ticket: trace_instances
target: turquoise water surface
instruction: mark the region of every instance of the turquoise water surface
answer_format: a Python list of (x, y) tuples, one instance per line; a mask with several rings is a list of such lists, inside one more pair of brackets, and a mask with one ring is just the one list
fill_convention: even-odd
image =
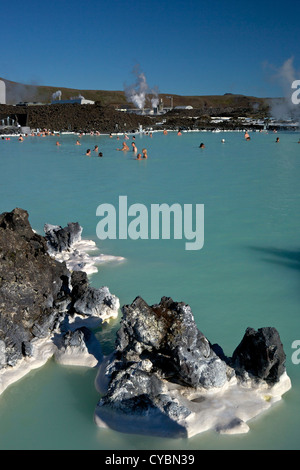
[[(22, 143), (13, 137), (8, 141), (0, 139), (0, 213), (19, 207), (28, 210), (31, 226), (42, 235), (45, 222), (64, 226), (69, 222), (79, 222), (83, 229), (82, 237), (94, 240), (102, 253), (126, 257), (122, 264), (107, 264), (100, 267), (98, 273), (91, 276), (90, 281), (95, 288), (105, 285), (120, 299), (120, 305), (131, 303), (139, 294), (150, 304), (158, 303), (163, 295), (190, 304), (198, 327), (212, 343), (221, 345), (229, 357), (241, 340), (247, 327), (275, 326), (278, 330), (287, 356), (287, 371), (292, 381), (292, 388), (270, 411), (251, 421), (249, 434), (234, 436), (221, 436), (212, 431), (187, 439), (174, 440), (124, 434), (99, 428), (94, 424), (93, 415), (99, 396), (94, 387), (95, 369), (60, 366), (51, 360), (8, 388), (0, 397), (0, 449), (299, 449), (298, 424), (300, 417), (300, 366), (292, 363), (292, 342), (300, 338), (300, 224), (299, 220), (300, 198), (300, 149), (298, 133), (251, 133), (251, 141), (246, 142), (242, 133), (182, 133), (169, 132), (167, 136), (155, 132), (152, 137), (136, 133), (136, 144), (140, 152), (144, 146), (148, 151), (148, 160), (136, 161), (131, 151), (124, 153), (115, 150), (123, 143), (107, 136), (82, 136), (80, 146), (75, 145), (77, 135), (63, 135), (58, 138), (62, 146), (55, 146), (57, 137), (27, 137)], [(98, 240), (96, 208), (103, 203), (113, 204), (117, 209), (119, 195), (127, 195), (128, 204), (141, 203), (149, 209), (154, 203), (204, 204), (204, 247), (197, 251), (185, 251), (185, 240)], [(120, 318), (103, 326), (98, 333), (105, 355), (112, 351)], [(93, 149), (96, 144), (103, 153), (103, 158), (96, 157)], [(92, 157), (84, 156), (89, 147), (92, 151)], [(205, 149), (199, 149), (200, 142), (205, 142)], [(274, 143), (278, 135), (281, 142)]]

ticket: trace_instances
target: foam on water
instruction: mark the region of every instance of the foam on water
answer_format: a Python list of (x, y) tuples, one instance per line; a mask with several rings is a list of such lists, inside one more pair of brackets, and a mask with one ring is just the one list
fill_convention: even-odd
[(125, 260), (120, 256), (107, 255), (103, 254), (95, 255), (91, 255), (92, 250), (98, 251), (98, 248), (96, 244), (93, 240), (81, 240), (71, 245), (71, 249), (60, 252), (59, 253), (51, 254), (56, 260), (62, 262), (66, 262), (67, 267), (71, 271), (76, 271), (80, 270), (86, 272), (89, 276), (98, 272), (98, 266), (105, 263), (112, 262), (117, 263)]

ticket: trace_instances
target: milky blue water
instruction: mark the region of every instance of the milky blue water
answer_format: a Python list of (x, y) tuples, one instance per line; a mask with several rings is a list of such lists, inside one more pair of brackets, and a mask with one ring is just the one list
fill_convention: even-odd
[[(80, 146), (75, 145), (77, 135), (63, 135), (59, 137), (61, 147), (55, 145), (57, 137), (27, 137), (23, 143), (16, 139), (0, 140), (0, 213), (18, 207), (28, 210), (31, 226), (42, 235), (44, 223), (65, 225), (69, 222), (79, 222), (83, 229), (83, 238), (94, 240), (102, 253), (126, 257), (125, 263), (104, 265), (89, 280), (96, 288), (106, 284), (120, 299), (121, 305), (131, 303), (138, 294), (150, 304), (158, 303), (163, 295), (188, 303), (192, 308), (198, 327), (212, 343), (219, 343), (229, 357), (241, 340), (247, 327), (275, 326), (278, 330), (287, 356), (286, 365), (293, 387), (270, 411), (251, 421), (249, 434), (234, 436), (221, 436), (212, 431), (187, 439), (174, 440), (124, 434), (98, 428), (93, 421), (93, 413), (99, 397), (94, 387), (95, 369), (60, 366), (51, 360), (8, 388), (0, 397), (0, 449), (245, 449), (299, 449), (298, 422), (300, 418), (300, 366), (292, 363), (292, 342), (300, 338), (300, 147), (298, 133), (252, 133), (250, 142), (245, 141), (242, 133), (185, 133), (181, 136), (169, 132), (167, 136), (155, 132), (152, 137), (136, 134), (136, 144), (140, 152), (144, 146), (148, 149), (148, 160), (136, 161), (131, 151), (126, 154), (115, 150), (123, 143), (107, 136), (82, 136)], [(111, 203), (117, 208), (119, 195), (128, 196), (128, 204), (141, 203), (149, 209), (153, 203), (205, 204), (204, 247), (197, 251), (185, 251), (185, 240), (98, 240), (96, 233), (97, 222), (96, 209), (101, 203)], [(120, 318), (101, 328), (98, 334), (105, 355), (112, 351)], [(93, 149), (96, 144), (103, 153), (103, 158), (96, 157)], [(93, 155), (86, 158), (85, 153), (89, 147)], [(205, 149), (199, 149), (200, 142), (205, 142)], [(274, 143), (278, 135), (281, 142)]]

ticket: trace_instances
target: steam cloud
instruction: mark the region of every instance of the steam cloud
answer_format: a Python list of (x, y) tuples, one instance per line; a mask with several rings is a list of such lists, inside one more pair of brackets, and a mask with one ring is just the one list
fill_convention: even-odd
[(156, 108), (158, 106), (159, 102), (159, 97), (158, 99), (159, 92), (157, 87), (154, 87), (152, 90), (152, 94), (155, 95), (151, 98), (151, 102), (152, 108)]
[(21, 102), (26, 102), (37, 101), (38, 93), (38, 88), (35, 81), (33, 81), (28, 85), (23, 84), (14, 82), (7, 81), (3, 79), (6, 85), (6, 104), (15, 104)]
[[(134, 67), (133, 72), (136, 78), (135, 82), (131, 85), (125, 87), (125, 95), (128, 101), (133, 103), (137, 108), (142, 109), (145, 107), (146, 101), (148, 99), (150, 100), (152, 108), (156, 108), (159, 102), (158, 93), (158, 87), (150, 88), (147, 82), (145, 74), (141, 71), (138, 65)], [(148, 95), (152, 95), (151, 99)]]
[(293, 81), (300, 77), (300, 74), (296, 73), (293, 63), (293, 56), (285, 61), (281, 67), (276, 70), (271, 79), (276, 82), (281, 87), (283, 94), (283, 98), (277, 98), (272, 99), (271, 104), (271, 113), (274, 118), (278, 120), (299, 119), (300, 115), (300, 109), (298, 105), (293, 104), (291, 97), (292, 97), (293, 89), (291, 88)]
[(52, 100), (56, 100), (61, 98), (62, 92), (59, 90), (57, 91), (56, 92), (52, 94)]
[(78, 96), (71, 97), (70, 99), (73, 100), (80, 98), (81, 99), (85, 99), (84, 96), (82, 96), (79, 92)]

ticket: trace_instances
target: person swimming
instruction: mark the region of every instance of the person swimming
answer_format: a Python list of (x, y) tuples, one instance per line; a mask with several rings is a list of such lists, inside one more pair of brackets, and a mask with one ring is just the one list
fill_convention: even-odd
[(147, 153), (147, 149), (145, 148), (142, 149), (143, 158), (147, 159), (148, 157)]
[(88, 148), (85, 155), (88, 156), (92, 155), (91, 154), (91, 150), (89, 149)]
[(200, 148), (205, 148), (205, 147), (204, 143), (201, 143), (199, 147)]
[(76, 145), (81, 145), (80, 141), (78, 139), (76, 142)]
[(134, 142), (132, 142), (132, 151), (136, 153), (137, 152), (137, 148)]
[(279, 141), (279, 137), (277, 137), (275, 142), (278, 143), (279, 143), (280, 139)]
[(138, 160), (141, 160), (142, 157), (140, 152), (139, 154), (138, 152), (137, 157), (136, 159)]
[(98, 145), (95, 145), (94, 150), (96, 152), (98, 152), (99, 148), (98, 150)]
[(98, 156), (101, 157), (103, 157), (103, 153), (101, 152), (99, 152)]
[(129, 148), (125, 141), (124, 141), (121, 149), (118, 148), (118, 149), (115, 150), (122, 151), (128, 151), (129, 149)]

